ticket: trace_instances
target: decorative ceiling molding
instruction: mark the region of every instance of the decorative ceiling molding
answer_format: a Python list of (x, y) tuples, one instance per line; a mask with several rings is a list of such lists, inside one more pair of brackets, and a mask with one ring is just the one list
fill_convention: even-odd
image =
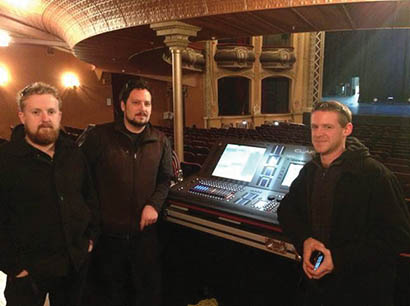
[[(73, 47), (81, 41), (94, 36), (117, 30), (166, 21), (179, 20), (199, 19), (209, 17), (217, 17), (221, 22), (230, 20), (227, 15), (240, 18), (245, 13), (253, 14), (255, 19), (260, 18), (264, 19), (274, 27), (283, 24), (285, 32), (294, 27), (294, 31), (299, 32), (297, 24), (302, 24), (306, 27), (315, 31), (323, 30), (334, 22), (331, 17), (336, 17), (345, 23), (345, 29), (350, 28), (355, 25), (359, 27), (374, 26), (382, 26), (393, 27), (410, 26), (410, 5), (408, 0), (373, 1), (341, 0), (281, 0), (277, 1), (259, 0), (148, 0), (141, 1), (129, 0), (33, 0), (28, 2), (28, 8), (13, 6), (10, 1), (2, 1), (0, 5), (0, 13), (50, 33), (67, 42), (69, 46)], [(272, 20), (266, 19), (272, 11), (288, 8), (285, 15), (295, 15), (289, 21), (294, 24), (286, 25), (285, 18)], [(249, 34), (259, 34), (251, 27), (241, 27), (237, 23), (228, 23), (237, 30)], [(370, 5), (369, 9), (363, 14), (362, 5)], [(223, 28), (218, 30), (223, 32)]]
[(4, 0), (0, 2), (0, 25), (18, 35), (48, 41), (65, 42), (78, 58), (105, 69), (137, 71), (138, 67), (128, 61), (131, 55), (165, 46), (162, 39), (155, 36), (155, 32), (149, 28), (149, 24), (170, 21), (179, 21), (202, 28), (196, 38), (192, 38), (191, 41), (285, 33), (384, 28), (410, 28), (410, 1), (406, 0), (274, 0), (146, 0), (142, 1), (130, 0), (40, 0), (22, 1), (28, 3), (26, 8), (21, 7), (18, 1)]

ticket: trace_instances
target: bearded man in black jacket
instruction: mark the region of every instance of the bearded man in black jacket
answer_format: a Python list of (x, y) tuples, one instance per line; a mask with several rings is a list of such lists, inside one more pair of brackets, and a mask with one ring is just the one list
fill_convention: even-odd
[(132, 80), (127, 82), (120, 92), (120, 100), (123, 117), (114, 122), (99, 125), (90, 130), (82, 147), (89, 161), (101, 205), (102, 235), (93, 257), (104, 296), (104, 305), (113, 306), (161, 306), (161, 273), (157, 232), (157, 222), (159, 214), (167, 196), (173, 174), (172, 161), (172, 149), (166, 136), (149, 124), (152, 108), (152, 97), (150, 88), (141, 80)]
[[(304, 284), (306, 290), (302, 299), (297, 305), (320, 305), (393, 306), (396, 261), (400, 253), (410, 248), (410, 215), (405, 203), (403, 193), (396, 177), (379, 162), (371, 157), (367, 148), (354, 137), (349, 137), (353, 129), (351, 112), (344, 104), (333, 101), (319, 103), (313, 107), (311, 118), (312, 142), (317, 154), (312, 161), (306, 164), (292, 184), (289, 192), (282, 201), (278, 211), (279, 221), (286, 235), (290, 237), (303, 258)], [(320, 266), (316, 266), (311, 261), (312, 254), (319, 251), (325, 256)]]
[(10, 142), (0, 146), (0, 270), (8, 274), (5, 295), (8, 306), (42, 306), (48, 292), (51, 306), (80, 306), (89, 254), (98, 235), (98, 203), (85, 157), (80, 149), (60, 131), (61, 113), (61, 100), (56, 89), (48, 84), (37, 82), (26, 87), (18, 93), (17, 99), (19, 111), (18, 115), (23, 125), (15, 128)]

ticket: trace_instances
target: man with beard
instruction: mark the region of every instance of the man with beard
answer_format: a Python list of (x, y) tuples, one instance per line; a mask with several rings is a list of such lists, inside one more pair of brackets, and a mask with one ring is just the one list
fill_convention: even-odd
[(135, 306), (158, 306), (161, 302), (161, 278), (156, 223), (162, 206), (167, 196), (172, 175), (172, 150), (169, 142), (165, 135), (150, 125), (149, 121), (152, 109), (152, 94), (148, 86), (142, 80), (129, 80), (122, 89), (119, 98), (124, 117), (115, 122), (97, 126), (90, 131), (83, 145), (83, 149), (89, 161), (101, 205), (102, 235), (94, 256), (98, 277), (103, 287), (101, 291), (106, 294), (104, 301), (106, 305)]
[[(317, 103), (313, 108), (311, 118), (312, 143), (317, 154), (312, 161), (306, 164), (292, 184), (289, 192), (281, 202), (278, 212), (279, 220), (285, 234), (291, 238), (303, 259), (304, 282), (306, 290), (302, 301), (296, 305), (351, 306), (393, 306), (396, 263), (399, 253), (410, 249), (410, 217), (399, 182), (395, 176), (379, 162), (370, 156), (368, 149), (358, 140), (350, 135), (353, 129), (351, 111), (344, 105), (335, 101)], [(315, 266), (314, 253), (319, 251), (324, 255), (322, 263)]]
[(60, 131), (61, 111), (61, 101), (56, 88), (38, 81), (26, 87), (17, 94), (18, 116), (24, 126), (15, 128), (11, 141), (0, 147), (0, 269), (7, 274), (5, 296), (8, 306), (19, 306), (24, 305), (43, 306), (47, 292), (49, 293), (50, 305), (80, 306), (88, 258), (98, 233), (97, 207), (98, 203), (85, 157), (79, 148)]

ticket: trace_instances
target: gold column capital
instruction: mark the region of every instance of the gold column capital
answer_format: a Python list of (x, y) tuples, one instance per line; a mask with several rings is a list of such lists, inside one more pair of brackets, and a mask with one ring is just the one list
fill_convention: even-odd
[(156, 31), (157, 36), (165, 36), (164, 43), (171, 49), (183, 49), (187, 47), (189, 43), (189, 37), (197, 37), (197, 32), (201, 30), (201, 28), (177, 21), (170, 21), (168, 22), (164, 22), (152, 24), (151, 23), (150, 28)]

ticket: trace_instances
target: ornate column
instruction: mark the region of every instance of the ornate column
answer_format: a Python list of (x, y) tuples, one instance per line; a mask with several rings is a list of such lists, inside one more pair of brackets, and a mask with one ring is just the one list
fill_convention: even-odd
[(173, 96), (174, 128), (174, 148), (181, 162), (184, 160), (183, 126), (183, 109), (182, 86), (182, 70), (181, 51), (185, 49), (188, 45), (190, 36), (196, 37), (197, 33), (201, 28), (177, 21), (172, 21), (170, 22), (166, 22), (151, 24), (150, 28), (157, 32), (157, 36), (165, 36), (164, 42), (170, 49), (172, 56), (172, 74)]

